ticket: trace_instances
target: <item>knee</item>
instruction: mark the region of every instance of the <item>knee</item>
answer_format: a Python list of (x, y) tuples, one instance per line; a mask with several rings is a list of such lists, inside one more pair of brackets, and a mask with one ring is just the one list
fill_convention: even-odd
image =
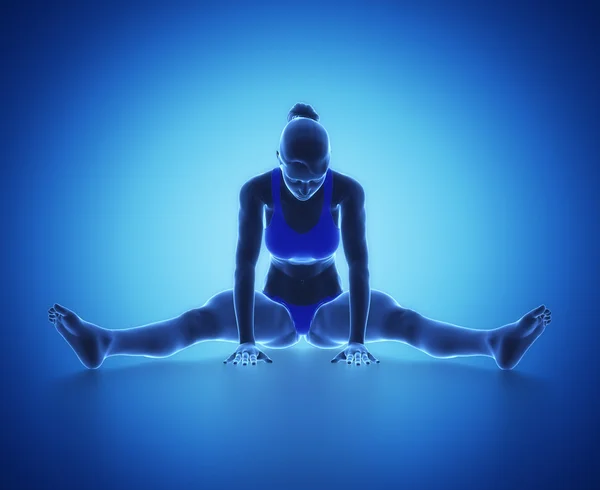
[(217, 333), (217, 318), (213, 311), (205, 307), (201, 307), (187, 311), (180, 316), (181, 322), (181, 331), (186, 345), (190, 345), (199, 341), (209, 338), (215, 338)]
[(413, 310), (405, 308), (399, 307), (392, 310), (386, 317), (384, 321), (383, 332), (386, 338), (401, 341), (411, 345), (416, 345), (420, 336), (420, 329), (419, 314)]
[(349, 322), (338, 321), (334, 321), (330, 311), (328, 312), (323, 308), (317, 309), (317, 311), (311, 323), (306, 339), (311, 345), (323, 348), (330, 348), (339, 346), (347, 342), (349, 337)]

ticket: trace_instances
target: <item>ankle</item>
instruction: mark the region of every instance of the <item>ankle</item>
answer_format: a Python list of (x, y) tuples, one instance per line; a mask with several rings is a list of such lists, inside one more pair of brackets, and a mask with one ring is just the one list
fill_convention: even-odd
[(487, 350), (487, 354), (491, 357), (495, 359), (500, 338), (499, 331), (500, 329), (497, 328), (492, 330), (486, 331), (485, 338), (485, 343)]
[(100, 351), (104, 353), (105, 358), (116, 354), (115, 349), (115, 332), (107, 329), (101, 329), (100, 334), (99, 343)]

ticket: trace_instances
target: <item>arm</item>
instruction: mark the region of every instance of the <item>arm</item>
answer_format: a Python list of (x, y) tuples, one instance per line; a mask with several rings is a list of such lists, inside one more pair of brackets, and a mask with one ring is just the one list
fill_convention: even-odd
[(255, 343), (254, 330), (254, 305), (255, 267), (259, 256), (263, 230), (262, 215), (263, 205), (256, 195), (253, 181), (251, 180), (244, 184), (240, 192), (239, 227), (236, 254), (236, 263), (233, 294), (235, 311), (240, 343)]
[(357, 182), (351, 181), (351, 190), (347, 198), (341, 202), (341, 229), (344, 252), (349, 266), (349, 292), (350, 314), (350, 335), (349, 342), (364, 343), (367, 318), (370, 304), (370, 292), (368, 262), (368, 253), (366, 237), (366, 223), (365, 196), (363, 188)]

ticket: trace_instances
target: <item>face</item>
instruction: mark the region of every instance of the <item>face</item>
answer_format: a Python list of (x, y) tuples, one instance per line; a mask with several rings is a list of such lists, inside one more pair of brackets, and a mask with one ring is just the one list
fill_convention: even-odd
[(278, 157), (282, 171), (283, 179), (290, 193), (297, 199), (301, 201), (307, 201), (319, 190), (325, 179), (328, 165), (315, 166), (322, 171), (316, 173), (311, 169), (316, 167), (307, 162), (297, 159), (290, 161), (284, 161), (280, 153), (276, 152)]
[(282, 170), (283, 179), (287, 188), (294, 197), (301, 201), (307, 201), (318, 191), (325, 179), (330, 159), (330, 151), (329, 137), (323, 126), (312, 119), (299, 117), (291, 120), (284, 129), (281, 136), (277, 157)]

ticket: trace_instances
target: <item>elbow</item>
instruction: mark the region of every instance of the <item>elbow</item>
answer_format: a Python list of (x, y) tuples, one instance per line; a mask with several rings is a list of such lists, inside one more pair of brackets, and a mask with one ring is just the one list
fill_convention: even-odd
[(364, 270), (368, 271), (368, 258), (366, 254), (358, 254), (353, 257), (347, 257), (348, 266), (350, 270)]
[(349, 264), (349, 274), (354, 277), (361, 277), (368, 280), (370, 275), (368, 265), (366, 261), (362, 260), (358, 261), (354, 261)]
[(235, 280), (238, 281), (243, 280), (249, 278), (253, 280), (255, 273), (255, 264), (248, 261), (238, 262), (235, 269)]

